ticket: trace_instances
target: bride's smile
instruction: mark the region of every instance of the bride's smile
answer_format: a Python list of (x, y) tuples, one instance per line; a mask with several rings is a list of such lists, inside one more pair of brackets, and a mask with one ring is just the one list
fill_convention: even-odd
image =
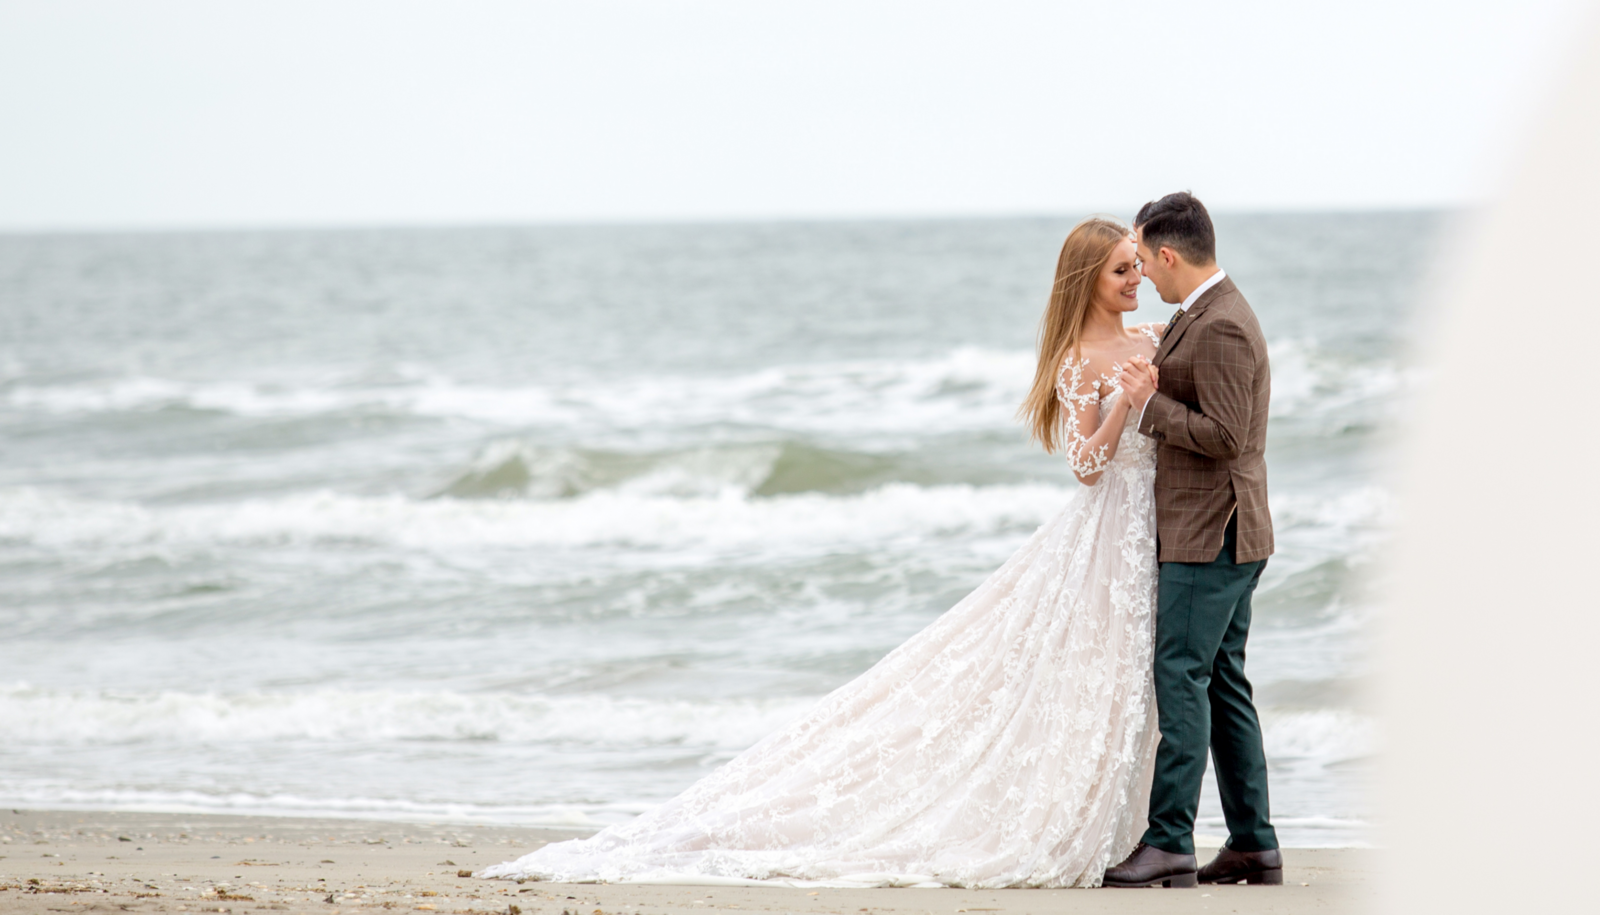
[(1127, 312), (1138, 309), (1138, 289), (1142, 280), (1135, 241), (1131, 237), (1123, 244), (1119, 245), (1104, 269), (1097, 284), (1095, 301), (1097, 305), (1112, 310)]

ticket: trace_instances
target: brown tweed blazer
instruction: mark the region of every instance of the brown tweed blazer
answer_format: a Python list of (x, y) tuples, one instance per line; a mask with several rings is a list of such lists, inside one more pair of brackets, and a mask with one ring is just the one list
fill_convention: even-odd
[(1264, 456), (1270, 392), (1270, 372), (1265, 338), (1254, 313), (1231, 279), (1227, 277), (1203, 294), (1164, 335), (1153, 361), (1160, 371), (1159, 388), (1145, 407), (1138, 429), (1158, 441), (1155, 498), (1160, 562), (1209, 562), (1216, 559), (1223, 545), (1225, 528), (1235, 508), (1238, 513), (1236, 561), (1242, 563), (1265, 559), (1274, 551)]

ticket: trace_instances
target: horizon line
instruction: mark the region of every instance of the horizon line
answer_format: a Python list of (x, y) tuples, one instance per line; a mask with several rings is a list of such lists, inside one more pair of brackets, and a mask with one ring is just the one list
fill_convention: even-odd
[[(488, 229), (669, 227), (964, 222), (1006, 222), (1072, 220), (1098, 215), (1117, 215), (1124, 207), (1086, 207), (1048, 211), (1012, 211), (903, 214), (816, 214), (595, 217), (330, 220), (277, 220), (198, 222), (118, 222), (0, 226), (0, 237), (94, 235), (221, 234), (238, 233), (405, 231)], [(1211, 212), (1218, 217), (1436, 214), (1465, 213), (1482, 207), (1481, 203), (1363, 206), (1325, 206), (1212, 208)]]

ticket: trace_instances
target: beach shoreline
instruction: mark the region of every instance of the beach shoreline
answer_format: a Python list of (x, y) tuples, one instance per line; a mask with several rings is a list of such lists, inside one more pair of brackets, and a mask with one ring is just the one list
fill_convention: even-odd
[(1250, 912), (1355, 911), (1369, 897), (1380, 851), (1369, 849), (1287, 849), (1284, 887), (1206, 887), (1185, 891), (901, 889), (831, 889), (666, 885), (576, 885), (477, 879), (471, 872), (521, 856), (549, 842), (587, 834), (580, 830), (433, 822), (118, 811), (0, 809), (0, 911), (30, 915), (57, 912), (239, 913), (261, 911), (350, 915), (354, 912), (500, 913), (509, 915), (648, 915), (719, 909), (830, 915), (950, 915), (963, 912), (1008, 915), (1050, 915), (1057, 912)]

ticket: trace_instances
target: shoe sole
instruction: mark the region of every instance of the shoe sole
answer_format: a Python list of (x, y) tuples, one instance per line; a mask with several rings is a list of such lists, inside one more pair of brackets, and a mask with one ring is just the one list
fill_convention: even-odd
[(1283, 885), (1283, 874), (1281, 868), (1277, 868), (1221, 878), (1203, 880), (1204, 883), (1222, 885), (1236, 885), (1242, 883), (1253, 885)]
[(1185, 872), (1166, 876), (1147, 881), (1132, 883), (1102, 883), (1105, 888), (1147, 888), (1151, 887), (1174, 888), (1192, 888), (1198, 886), (1197, 872)]

